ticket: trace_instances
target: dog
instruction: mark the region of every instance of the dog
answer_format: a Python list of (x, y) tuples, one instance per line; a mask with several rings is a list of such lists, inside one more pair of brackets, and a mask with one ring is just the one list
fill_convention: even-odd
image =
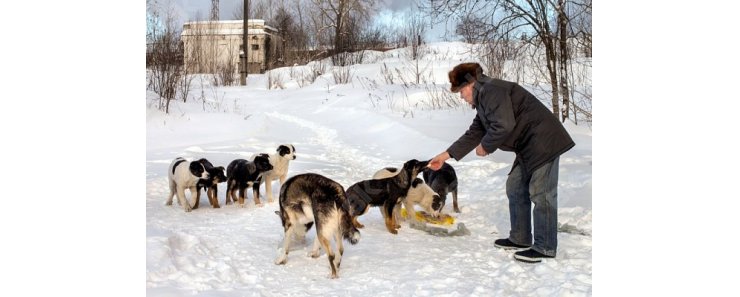
[(204, 188), (208, 198), (209, 202), (213, 208), (220, 208), (218, 200), (218, 188), (217, 184), (224, 182), (227, 180), (225, 173), (225, 168), (222, 166), (214, 167), (211, 162), (204, 158), (197, 161), (202, 164), (209, 175), (209, 179), (200, 179), (196, 186), (197, 188), (195, 202), (193, 209), (197, 209), (199, 206), (200, 194), (200, 190)]
[(178, 201), (184, 208), (186, 212), (191, 212), (193, 208), (187, 200), (185, 196), (185, 189), (189, 189), (192, 196), (196, 196), (198, 192), (197, 189), (197, 184), (200, 179), (209, 179), (209, 175), (202, 163), (188, 161), (181, 157), (175, 158), (168, 168), (168, 179), (169, 181), (170, 193), (166, 202), (166, 205), (172, 205), (174, 195), (177, 193)]
[(248, 187), (252, 187), (254, 197), (255, 205), (261, 205), (259, 197), (259, 180), (264, 172), (274, 168), (270, 163), (267, 154), (260, 154), (254, 158), (254, 161), (249, 161), (242, 159), (237, 159), (231, 162), (227, 167), (227, 192), (225, 204), (230, 204), (232, 200), (235, 204), (237, 201), (237, 197), (235, 193), (238, 188), (239, 191), (238, 200), (240, 206), (243, 207), (246, 195), (245, 190)]
[[(282, 252), (275, 261), (278, 266), (287, 262), (291, 236), (296, 235), (302, 238), (315, 222), (316, 228), (316, 235), (310, 255), (315, 258), (319, 256), (320, 245), (326, 251), (332, 272), (330, 278), (337, 278), (337, 272), (340, 266), (343, 253), (342, 238), (354, 245), (360, 240), (360, 233), (351, 222), (349, 206), (344, 189), (339, 183), (318, 174), (308, 173), (294, 176), (289, 179), (281, 186), (279, 200), (279, 214), (285, 232)], [(331, 248), (330, 241), (333, 237), (338, 251), (338, 257)]]
[[(402, 198), (402, 202), (407, 211), (407, 215), (417, 221), (414, 205), (419, 205), (428, 213), (434, 217), (438, 217), (442, 208), (444, 207), (444, 200), (436, 193), (420, 178), (415, 178), (412, 183), (407, 193), (406, 197)], [(393, 177), (399, 173), (398, 168), (388, 167), (378, 171), (373, 175), (373, 179), (379, 179)], [(398, 222), (401, 217), (401, 202), (394, 207), (393, 214)]]
[(458, 196), (458, 182), (455, 170), (452, 166), (444, 162), (442, 166), (439, 170), (435, 171), (429, 168), (425, 169), (422, 176), (427, 184), (446, 201), (447, 193), (452, 193), (453, 201), (453, 208), (455, 213), (460, 213), (457, 196)]
[[(289, 162), (296, 159), (295, 148), (292, 144), (285, 144), (278, 146), (276, 153), (268, 155), (270, 163), (274, 168), (262, 174), (262, 178), (260, 183), (265, 182), (265, 189), (268, 200), (268, 204), (274, 202), (272, 190), (272, 181), (279, 179), (280, 185), (284, 184), (288, 173)], [(255, 155), (250, 158), (250, 160), (254, 160)]]
[(358, 228), (365, 227), (357, 221), (357, 217), (364, 214), (368, 211), (370, 206), (376, 206), (381, 207), (381, 213), (384, 218), (386, 227), (389, 232), (393, 234), (398, 234), (397, 229), (401, 227), (396, 221), (392, 211), (401, 198), (406, 196), (412, 184), (413, 179), (428, 165), (428, 161), (420, 161), (413, 159), (405, 163), (398, 174), (389, 178), (365, 180), (354, 184), (347, 189), (347, 196), (350, 206), (353, 224)]

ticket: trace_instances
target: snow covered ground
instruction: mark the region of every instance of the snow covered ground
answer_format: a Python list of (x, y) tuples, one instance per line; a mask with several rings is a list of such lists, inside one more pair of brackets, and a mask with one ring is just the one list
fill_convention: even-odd
[[(310, 84), (295, 79), (310, 66), (276, 69), (273, 74), (281, 73), (284, 89), (267, 89), (269, 74), (249, 75), (248, 86), (212, 87), (205, 76), (196, 77), (188, 103), (172, 101), (169, 115), (156, 108), (157, 96), (147, 91), (146, 106), (146, 286), (148, 296), (553, 296), (584, 296), (592, 294), (592, 135), (589, 126), (565, 124), (577, 145), (560, 158), (558, 256), (534, 265), (515, 261), (511, 252), (493, 248), (493, 240), (509, 235), (508, 203), (505, 194), (505, 181), (513, 160), (513, 154), (499, 151), (486, 158), (478, 158), (473, 152), (460, 162), (449, 162), (458, 171), (461, 214), (451, 214), (470, 229), (472, 235), (456, 237), (435, 237), (404, 224), (397, 236), (387, 233), (378, 209), (372, 209), (359, 219), (366, 226), (357, 245), (346, 244), (338, 279), (329, 279), (330, 269), (325, 253), (316, 259), (306, 256), (315, 235), (312, 228), (305, 243), (295, 244), (286, 265), (274, 265), (277, 248), (283, 236), (280, 220), (273, 212), (278, 209), (278, 182), (273, 187), (274, 202), (255, 207), (250, 191), (247, 207), (223, 206), (226, 185), (219, 184), (220, 209), (212, 209), (204, 196), (198, 209), (186, 214), (175, 202), (172, 207), (163, 205), (168, 194), (167, 167), (176, 156), (191, 159), (206, 158), (217, 166), (227, 166), (233, 159), (246, 158), (257, 152), (273, 153), (279, 144), (289, 143), (295, 145), (297, 158), (290, 166), (289, 176), (310, 172), (324, 175), (347, 187), (360, 180), (369, 179), (378, 168), (400, 166), (409, 159), (427, 160), (446, 148), (464, 132), (474, 117), (474, 111), (465, 106), (430, 109), (428, 88), (448, 88), (445, 75), (453, 65), (471, 60), (460, 43), (438, 43), (432, 45), (424, 61), (429, 78), (426, 84), (404, 87), (400, 83), (388, 84), (381, 74), (381, 67), (408, 70), (411, 64), (403, 58), (402, 50), (368, 53), (363, 64), (352, 66), (353, 80), (347, 84), (335, 84), (330, 69)], [(451, 212), (450, 197), (444, 212)]]

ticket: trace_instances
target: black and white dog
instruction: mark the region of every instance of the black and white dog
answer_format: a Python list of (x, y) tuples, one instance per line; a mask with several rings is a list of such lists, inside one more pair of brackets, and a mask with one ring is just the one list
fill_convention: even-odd
[[(277, 265), (285, 264), (287, 260), (291, 238), (294, 234), (302, 238), (315, 222), (316, 226), (316, 235), (310, 255), (315, 258), (319, 256), (319, 249), (320, 245), (326, 251), (332, 272), (331, 278), (337, 278), (337, 272), (340, 266), (343, 253), (342, 238), (354, 245), (360, 240), (360, 233), (352, 224), (349, 210), (349, 206), (344, 189), (339, 183), (318, 174), (307, 173), (294, 176), (289, 179), (281, 186), (279, 200), (280, 211), (276, 213), (280, 216), (284, 230), (283, 250), (275, 261)], [(338, 256), (332, 251), (330, 243), (333, 238), (338, 251)]]
[[(292, 144), (283, 144), (278, 147), (276, 153), (268, 155), (270, 163), (273, 167), (273, 169), (263, 173), (260, 183), (264, 182), (266, 194), (268, 199), (268, 203), (274, 202), (272, 190), (272, 181), (279, 179), (280, 185), (284, 184), (288, 173), (289, 162), (296, 159), (295, 148)], [(250, 160), (253, 160), (255, 156), (251, 156)]]
[(398, 234), (397, 229), (401, 227), (396, 221), (393, 213), (393, 209), (400, 200), (407, 195), (414, 179), (428, 165), (428, 161), (419, 161), (414, 159), (406, 162), (397, 175), (387, 178), (365, 180), (354, 184), (347, 189), (347, 196), (350, 206), (353, 224), (359, 228), (365, 227), (357, 221), (357, 217), (366, 213), (370, 206), (377, 206), (381, 207), (381, 213), (385, 220), (385, 224), (388, 231), (393, 234)]
[(200, 191), (204, 187), (208, 198), (209, 202), (213, 208), (220, 208), (218, 200), (218, 183), (226, 182), (225, 168), (222, 166), (214, 167), (211, 162), (204, 158), (197, 161), (202, 164), (209, 175), (209, 179), (202, 179), (198, 181), (195, 202), (193, 209), (197, 209), (199, 207)]
[[(408, 216), (417, 221), (414, 205), (419, 205), (428, 213), (434, 217), (438, 217), (442, 208), (444, 207), (444, 200), (436, 193), (420, 178), (415, 178), (412, 182), (407, 194), (402, 200), (402, 202), (407, 211)], [(392, 167), (388, 167), (378, 171), (373, 175), (373, 179), (381, 179), (396, 176), (400, 171), (396, 168)], [(394, 207), (393, 214), (397, 221), (401, 218), (401, 202)]]
[(237, 199), (235, 193), (237, 189), (239, 190), (238, 203), (243, 208), (246, 195), (245, 190), (248, 187), (252, 187), (254, 197), (255, 205), (261, 205), (259, 197), (259, 181), (262, 173), (273, 168), (268, 159), (267, 154), (260, 154), (254, 158), (254, 161), (249, 161), (242, 159), (237, 159), (231, 162), (227, 167), (227, 192), (225, 204), (230, 204), (232, 200), (236, 203)]
[(446, 202), (447, 194), (452, 192), (454, 213), (460, 213), (457, 200), (458, 192), (458, 180), (454, 168), (450, 165), (444, 162), (442, 166), (439, 170), (435, 171), (429, 168), (425, 169), (422, 176), (427, 184), (437, 193), (442, 197), (444, 202)]
[(189, 161), (179, 156), (178, 158), (174, 159), (168, 168), (168, 176), (170, 191), (170, 193), (166, 202), (166, 205), (172, 205), (173, 197), (176, 194), (178, 198), (178, 202), (183, 206), (186, 212), (190, 212), (193, 209), (187, 200), (185, 194), (185, 189), (189, 189), (192, 197), (197, 196), (197, 184), (200, 179), (208, 179), (209, 175), (204, 166), (199, 162), (193, 162)]

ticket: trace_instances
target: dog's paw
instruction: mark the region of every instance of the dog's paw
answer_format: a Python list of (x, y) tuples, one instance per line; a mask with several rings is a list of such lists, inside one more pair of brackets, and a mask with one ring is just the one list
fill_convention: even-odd
[(287, 263), (287, 256), (283, 255), (281, 255), (276, 259), (274, 263), (277, 265), (283, 265)]
[(191, 212), (192, 210), (192, 208), (187, 208), (186, 207), (185, 212)]
[(241, 208), (245, 208), (246, 206), (246, 204), (238, 204), (238, 207)]
[(313, 250), (315, 251), (311, 251), (307, 253), (308, 256), (312, 258), (318, 258), (320, 255), (320, 250)]
[(172, 201), (168, 201), (170, 202), (166, 202), (165, 205), (167, 206), (171, 206), (172, 205)]
[(388, 230), (389, 232), (395, 235), (398, 234), (398, 231), (394, 229), (395, 230)]
[(260, 203), (255, 205), (258, 207), (262, 207), (265, 205), (262, 203)]

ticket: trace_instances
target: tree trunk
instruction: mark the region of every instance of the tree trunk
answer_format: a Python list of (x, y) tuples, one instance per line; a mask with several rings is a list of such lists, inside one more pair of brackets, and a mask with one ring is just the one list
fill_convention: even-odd
[(565, 13), (564, 0), (558, 0), (558, 29), (559, 33), (560, 61), (559, 65), (560, 75), (560, 93), (563, 99), (562, 112), (562, 123), (569, 117), (569, 107), (570, 101), (568, 81), (567, 79), (568, 75), (568, 65), (569, 57), (567, 47), (567, 20)]
[(550, 77), (550, 81), (552, 93), (552, 106), (554, 115), (557, 117), (560, 115), (559, 103), (558, 80), (556, 66), (557, 61), (556, 56), (555, 47), (553, 43), (553, 38), (548, 32), (544, 32), (541, 36), (544, 44), (545, 45), (547, 65), (548, 72)]
[(342, 49), (342, 36), (341, 36), (344, 18), (345, 17), (344, 12), (345, 1), (339, 1), (338, 11), (336, 15), (335, 38), (334, 44), (335, 54), (338, 54)]

